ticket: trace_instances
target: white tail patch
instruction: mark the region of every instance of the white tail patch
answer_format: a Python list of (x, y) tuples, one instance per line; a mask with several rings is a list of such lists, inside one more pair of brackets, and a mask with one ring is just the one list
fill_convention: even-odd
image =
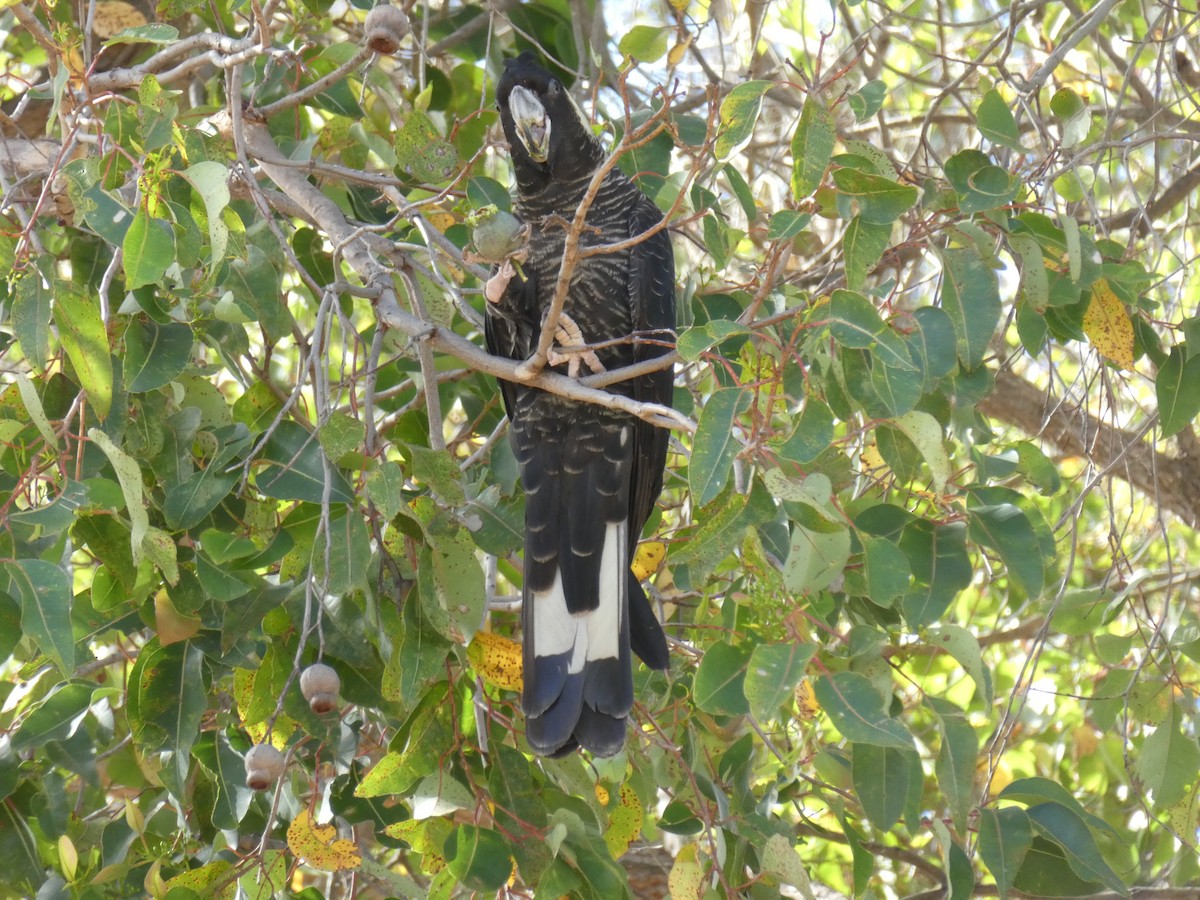
[(557, 571), (553, 585), (547, 592), (533, 592), (531, 600), (533, 604), (533, 629), (536, 643), (535, 648), (537, 656), (559, 655), (572, 649), (576, 643), (576, 623), (567, 608), (561, 573)]
[(620, 654), (620, 639), (622, 619), (626, 613), (622, 601), (628, 578), (627, 522), (623, 521), (607, 524), (599, 575), (599, 607), (587, 617), (587, 659), (617, 658)]

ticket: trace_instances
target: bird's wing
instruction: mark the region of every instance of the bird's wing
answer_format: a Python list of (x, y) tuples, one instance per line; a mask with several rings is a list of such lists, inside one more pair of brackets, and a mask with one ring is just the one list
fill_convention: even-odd
[[(532, 346), (537, 337), (532, 331), (533, 323), (540, 321), (536, 309), (537, 286), (534, 273), (528, 269), (524, 277), (518, 275), (509, 281), (499, 303), (486, 302), (485, 327), (485, 340), (488, 351), (494, 355), (524, 361), (532, 353)], [(507, 414), (512, 418), (517, 384), (501, 379), (499, 385)], [(492, 275), (496, 274), (498, 267), (493, 267)]]
[[(660, 332), (652, 337), (658, 341), (671, 342), (676, 323), (674, 258), (668, 231), (664, 228), (633, 247), (630, 264), (630, 299), (635, 327), (640, 332)], [(669, 438), (668, 430), (640, 421), (635, 426), (629, 509), (629, 540), (631, 555), (661, 491)], [(632, 648), (649, 667), (659, 669), (669, 668), (669, 656), (664, 634), (641, 586), (631, 572), (629, 576), (629, 609)], [(634, 380), (632, 387), (634, 399), (670, 406), (672, 401), (674, 376), (669, 368)], [(661, 213), (645, 195), (639, 197), (630, 219), (630, 237), (636, 237), (661, 221)], [(670, 346), (643, 342), (635, 344), (635, 363), (670, 352)]]

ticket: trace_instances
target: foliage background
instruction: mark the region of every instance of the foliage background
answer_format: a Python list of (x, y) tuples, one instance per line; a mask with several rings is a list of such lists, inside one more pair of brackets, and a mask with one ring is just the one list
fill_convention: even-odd
[[(945, 896), (1172, 892), (1198, 880), (1196, 550), (1200, 481), (1193, 422), (1200, 409), (1196, 259), (1197, 11), (1161, 2), (875, 3), (594, 4), (578, 0), (416, 6), (399, 55), (376, 57), (361, 43), (366, 9), (339, 2), (4, 3), (0, 335), (0, 656), (7, 658), (0, 726), (0, 847), (8, 896), (660, 896)], [(489, 91), (504, 58), (530, 46), (557, 61), (630, 173), (672, 218), (680, 275), (675, 441), (646, 567), (674, 644), (670, 674), (639, 672), (638, 727), (616, 760), (534, 760), (524, 748), (512, 666), (522, 504), (493, 377), (514, 369), (480, 350), (481, 268), (463, 260), (472, 209), (507, 202), (509, 175)], [(339, 671), (344, 704), (337, 715), (312, 714), (295, 686), (299, 668), (319, 658)], [(242, 753), (265, 739), (287, 750), (288, 769), (272, 793), (245, 789)], [(599, 376), (579, 383), (543, 373), (545, 388), (610, 404)]]

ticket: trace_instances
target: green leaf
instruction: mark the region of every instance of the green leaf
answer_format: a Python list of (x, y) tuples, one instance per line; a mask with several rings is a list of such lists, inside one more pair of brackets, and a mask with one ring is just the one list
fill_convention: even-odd
[(897, 220), (917, 202), (920, 193), (916, 187), (899, 183), (881, 175), (874, 174), (849, 167), (835, 169), (833, 176), (836, 187), (843, 196), (858, 203), (860, 217), (866, 222), (879, 225), (890, 225)]
[(855, 743), (853, 747), (852, 774), (855, 792), (862, 804), (864, 813), (873, 826), (881, 831), (887, 831), (900, 820), (909, 793), (911, 768), (910, 752), (887, 746), (878, 746), (868, 743)]
[(1002, 307), (995, 273), (986, 266), (978, 253), (973, 250), (952, 248), (942, 251), (943, 273), (941, 288), (941, 306), (950, 316), (956, 334), (958, 357), (964, 370), (973, 371), (981, 364), (988, 350), (989, 343), (1000, 321)]
[(34, 641), (40, 650), (54, 662), (64, 676), (69, 676), (75, 668), (75, 642), (71, 620), (72, 594), (69, 578), (62, 568), (46, 561), (33, 559), (24, 559), (0, 564), (0, 569), (7, 577), (6, 593), (19, 599), (21, 607), (21, 628), (23, 633)]
[(1041, 246), (1034, 238), (1026, 234), (1014, 234), (1008, 236), (1008, 243), (1020, 259), (1021, 291), (1025, 301), (1035, 312), (1044, 313), (1050, 305), (1050, 291), (1049, 280)]
[(948, 624), (941, 627), (929, 630), (925, 636), (928, 644), (941, 649), (950, 654), (963, 668), (975, 683), (977, 692), (985, 704), (990, 707), (994, 699), (994, 688), (990, 670), (984, 666), (981, 648), (978, 640), (968, 629), (956, 624)]
[(106, 419), (112, 405), (114, 380), (112, 361), (107, 332), (96, 303), (91, 298), (71, 288), (64, 288), (55, 298), (55, 321), (62, 344), (91, 405), (100, 419)]
[(1072, 869), (1062, 846), (1036, 833), (1014, 880), (1013, 889), (1040, 897), (1084, 897), (1100, 892), (1103, 886), (1100, 882), (1080, 878)]
[(41, 276), (34, 268), (26, 274), (11, 282), (12, 296), (9, 319), (14, 334), (26, 358), (37, 373), (44, 373), (48, 362), (52, 321), (52, 291), (46, 287)]
[(989, 157), (980, 151), (971, 149), (958, 152), (947, 161), (944, 168), (948, 180), (957, 192), (960, 210), (966, 215), (995, 209), (1012, 203), (1020, 186), (1018, 179), (1007, 171), (995, 165)]
[(1011, 110), (997, 90), (993, 89), (986, 92), (976, 111), (978, 126), (981, 134), (988, 140), (1019, 152), (1023, 152), (1018, 129)]
[(957, 366), (957, 357), (955, 333), (951, 318), (943, 308), (935, 306), (920, 307), (913, 312), (911, 321), (915, 327), (907, 336), (911, 354), (919, 362), (924, 374), (925, 393), (933, 393), (940, 380), (954, 371)]
[(664, 27), (645, 25), (636, 25), (619, 40), (618, 49), (623, 57), (639, 62), (654, 63), (666, 54), (670, 37), (675, 29)]
[(1162, 436), (1169, 437), (1177, 433), (1190, 424), (1200, 412), (1200, 354), (1187, 354), (1185, 346), (1177, 345), (1172, 347), (1166, 360), (1159, 369), (1155, 383)]
[(802, 464), (806, 464), (814, 460), (832, 444), (834, 437), (834, 416), (828, 406), (812, 395), (807, 395), (792, 434), (780, 445), (774, 449), (784, 459)]
[(257, 488), (266, 496), (286, 500), (299, 500), (315, 503), (323, 502), (328, 479), (328, 498), (330, 502), (350, 503), (354, 501), (354, 492), (344, 477), (328, 460), (316, 437), (296, 422), (282, 421), (275, 430), (263, 450), (261, 460), (266, 464), (258, 469), (256, 479)]
[(734, 459), (740, 448), (734, 425), (738, 416), (750, 406), (750, 394), (739, 388), (726, 388), (715, 391), (705, 404), (700, 415), (688, 469), (688, 477), (693, 503), (703, 506), (715, 498), (727, 484)]
[(1179, 704), (1171, 702), (1169, 706), (1166, 719), (1144, 740), (1141, 750), (1135, 761), (1135, 770), (1144, 785), (1152, 792), (1155, 807), (1161, 810), (1184, 799), (1200, 765), (1200, 751), (1194, 737), (1184, 735), (1181, 729)]
[(815, 679), (814, 692), (818, 701), (835, 726), (847, 739), (856, 744), (862, 743), (908, 751), (915, 750), (912, 736), (903, 723), (890, 717), (887, 712), (887, 700), (866, 676), (856, 672), (843, 671)]
[(136, 738), (153, 746), (173, 751), (169, 765), (162, 770), (164, 780), (172, 794), (178, 798), (184, 797), (192, 747), (199, 733), (200, 724), (207, 707), (207, 689), (202, 669), (204, 653), (189, 641), (162, 647), (155, 637), (142, 649), (129, 677), (129, 718)]
[(767, 241), (787, 240), (800, 233), (811, 221), (813, 215), (793, 210), (784, 209), (776, 212), (771, 216), (767, 233)]
[(124, 380), (128, 390), (134, 394), (155, 390), (168, 384), (184, 371), (189, 363), (194, 340), (193, 332), (188, 326), (180, 323), (159, 324), (151, 320), (145, 321), (131, 320), (125, 334)]
[(752, 190), (741, 173), (730, 163), (722, 167), (722, 172), (745, 214), (748, 221), (753, 222), (758, 216), (758, 210)]
[(151, 218), (145, 209), (139, 209), (125, 234), (122, 244), (122, 259), (127, 291), (148, 285), (158, 284), (175, 258), (175, 248), (169, 225), (165, 222)]
[(696, 673), (693, 686), (693, 699), (697, 708), (709, 713), (719, 715), (744, 715), (750, 711), (744, 688), (752, 651), (723, 641), (708, 648), (705, 652)]
[(908, 559), (915, 583), (903, 599), (903, 615), (913, 628), (928, 627), (940, 618), (958, 593), (970, 584), (974, 572), (966, 548), (967, 529), (963, 523), (956, 522), (942, 525), (920, 520), (906, 525), (900, 540), (900, 546)]
[(785, 587), (793, 594), (809, 595), (826, 588), (842, 573), (850, 555), (851, 543), (849, 530), (844, 528), (834, 531), (818, 531), (798, 523), (793, 526), (790, 537), (789, 550), (782, 574)]
[(1061, 847), (1071, 868), (1081, 879), (1099, 882), (1114, 891), (1124, 894), (1126, 890), (1123, 882), (1103, 859), (1094, 837), (1084, 821), (1066, 806), (1053, 802), (1048, 802), (1029, 807), (1027, 813), (1035, 828), (1044, 837), (1053, 841)]
[(161, 23), (148, 24), (125, 28), (105, 41), (105, 46), (110, 46), (127, 43), (172, 44), (180, 37), (178, 29), (168, 24)]
[(18, 753), (38, 748), (50, 741), (61, 741), (73, 734), (90, 708), (95, 685), (81, 682), (68, 682), (52, 692), (43, 700), (22, 720), (12, 738), (12, 749)]
[(1075, 146), (1087, 138), (1091, 123), (1091, 115), (1086, 101), (1071, 89), (1062, 88), (1053, 95), (1050, 103), (1051, 111), (1060, 119), (1062, 131), (1061, 141), (1065, 149)]
[(1044, 585), (1047, 560), (1043, 559), (1040, 541), (1027, 515), (1011, 503), (998, 505), (973, 507), (968, 509), (970, 536), (976, 541), (997, 551), (1004, 562), (1011, 577), (1031, 599), (1038, 597)]
[(869, 299), (860, 293), (844, 290), (834, 290), (829, 302), (829, 327), (834, 340), (845, 347), (870, 350), (874, 358), (886, 366), (904, 370), (915, 371), (915, 367), (903, 340), (881, 317)]
[(57, 534), (67, 529), (76, 521), (80, 508), (95, 502), (88, 486), (68, 479), (61, 487), (59, 494), (42, 505), (23, 510), (8, 512), (7, 523), (40, 529), (43, 534)]
[(792, 165), (791, 184), (793, 201), (798, 202), (812, 194), (820, 187), (832, 156), (836, 138), (835, 126), (831, 112), (810, 94), (806, 99), (801, 114), (800, 120), (791, 142)]
[(110, 437), (100, 429), (92, 428), (89, 432), (89, 437), (106, 455), (118, 478), (122, 491), (131, 526), (130, 540), (131, 554), (134, 565), (138, 565), (142, 558), (142, 543), (149, 531), (149, 518), (144, 501), (141, 468), (135, 460), (114, 444)]
[(752, 715), (762, 723), (777, 716), (782, 706), (791, 698), (793, 690), (803, 674), (816, 649), (814, 644), (789, 642), (781, 643), (761, 644), (754, 648), (747, 666), (744, 687), (744, 691)]
[(860, 215), (854, 217), (847, 226), (842, 243), (846, 268), (847, 286), (853, 291), (861, 290), (869, 273), (880, 260), (889, 243), (892, 228), (891, 224), (881, 224), (869, 222)]
[(1025, 811), (1014, 807), (1005, 807), (999, 809), (983, 808), (979, 809), (979, 846), (980, 858), (995, 880), (1002, 900), (1006, 898), (1033, 840), (1032, 825)]
[(214, 270), (225, 261), (229, 237), (229, 230), (223, 219), (223, 213), (231, 199), (228, 184), (230, 173), (226, 165), (212, 160), (204, 160), (191, 166), (180, 173), (183, 178), (190, 183), (203, 202), (208, 223), (210, 244), (210, 256)]
[(886, 82), (876, 79), (868, 82), (861, 88), (846, 98), (850, 108), (853, 112), (857, 121), (862, 122), (876, 115), (882, 107), (887, 91)]
[(679, 336), (676, 347), (682, 358), (688, 361), (694, 361), (715, 345), (731, 338), (752, 334), (751, 329), (737, 322), (724, 319), (714, 319), (703, 324), (688, 329)]
[(236, 829), (248, 811), (255, 792), (245, 786), (246, 775), (243, 757), (232, 748), (226, 736), (219, 732), (204, 732), (193, 749), (196, 759), (213, 779), (216, 795), (212, 808), (212, 825), (222, 828)]
[(674, 834), (686, 836), (696, 834), (703, 830), (704, 824), (686, 804), (678, 800), (672, 800), (665, 806), (657, 824), (658, 829)]
[(497, 891), (508, 881), (513, 869), (509, 844), (495, 831), (472, 825), (460, 825), (451, 835), (447, 841), (445, 849), (448, 867), (465, 887), (471, 890), (491, 893)]
[(802, 856), (793, 845), (791, 840), (782, 834), (777, 833), (770, 836), (763, 846), (760, 856), (763, 871), (777, 877), (782, 881), (799, 889), (800, 896), (806, 897), (810, 900), (814, 897)]
[(465, 502), (465, 496), (460, 479), (461, 475), (456, 461), (448, 452), (410, 445), (407, 452), (411, 455), (414, 479), (429, 485), (442, 501), (452, 506), (458, 506)]
[(507, 188), (493, 178), (482, 176), (477, 176), (470, 179), (467, 186), (467, 199), (471, 206), (479, 209), (489, 205), (495, 205), (499, 210), (511, 212), (512, 207), (512, 198)]
[(240, 479), (240, 471), (222, 472), (220, 466), (210, 465), (195, 473), (184, 482), (173, 487), (166, 494), (163, 504), (163, 515), (168, 527), (177, 531), (186, 531), (200, 524), (228, 495)]
[(942, 708), (951, 705), (944, 702), (934, 706), (938, 709), (942, 735), (942, 740), (935, 766), (935, 772), (955, 825), (961, 832), (966, 829), (968, 815), (974, 800), (974, 783), (979, 747), (978, 736), (963, 714), (949, 715)]
[(775, 84), (768, 81), (748, 81), (738, 85), (731, 90), (722, 101), (719, 112), (721, 131), (717, 138), (714, 153), (717, 159), (723, 160), (728, 158), (750, 139), (761, 108), (763, 95)]
[(942, 425), (931, 415), (923, 411), (913, 410), (895, 418), (891, 424), (903, 432), (921, 454), (930, 470), (935, 491), (941, 492), (945, 490), (951, 473), (950, 461), (945, 448)]
[(458, 780), (448, 773), (438, 772), (427, 776), (420, 782), (411, 795), (413, 819), (422, 820), (464, 809), (473, 809), (476, 801), (474, 795)]
[(864, 551), (863, 564), (868, 598), (878, 606), (888, 607), (909, 589), (910, 573), (907, 559), (896, 543), (886, 538), (866, 535), (859, 535)]
[[(433, 579), (433, 592), (422, 596), (432, 596), (446, 616), (445, 625), (438, 629), (448, 638), (459, 643), (467, 643), (483, 623), (486, 599), (484, 591), (483, 574), (475, 554), (474, 543), (465, 531), (457, 531), (451, 536), (439, 536), (432, 549), (430, 575)], [(428, 574), (422, 568), (421, 577)]]
[(10, 657), (14, 649), (23, 637), (21, 626), (21, 609), (16, 600), (4, 591), (0, 591), (0, 665), (4, 664)]

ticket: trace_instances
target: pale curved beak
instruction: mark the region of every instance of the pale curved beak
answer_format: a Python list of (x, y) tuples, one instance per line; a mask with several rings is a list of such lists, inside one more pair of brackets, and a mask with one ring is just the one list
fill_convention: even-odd
[(551, 123), (544, 107), (535, 94), (528, 89), (518, 85), (513, 87), (509, 95), (508, 103), (518, 137), (534, 161), (544, 164), (548, 157)]

